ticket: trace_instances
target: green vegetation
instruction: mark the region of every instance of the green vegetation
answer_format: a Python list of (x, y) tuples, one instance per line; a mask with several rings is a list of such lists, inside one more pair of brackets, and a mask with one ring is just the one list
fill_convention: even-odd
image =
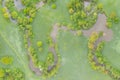
[[(68, 5), (70, 16), (70, 18), (73, 22), (73, 27), (71, 28), (79, 30), (80, 29), (88, 29), (92, 27), (95, 23), (97, 19), (97, 15), (100, 13), (102, 13), (106, 14), (106, 11), (104, 11), (103, 6), (103, 4), (102, 3), (98, 3), (98, 0), (91, 0), (89, 4), (85, 3), (85, 1), (83, 0), (71, 0), (71, 1)], [(116, 12), (112, 12), (109, 16), (107, 14), (107, 21), (106, 25), (108, 28), (112, 27), (113, 22), (114, 23), (118, 23), (119, 22), (119, 18), (118, 17), (115, 13)]]
[(113, 24), (113, 23), (117, 23), (115, 24), (119, 23), (119, 19), (115, 12), (111, 12), (109, 16), (108, 17), (106, 25), (108, 28), (111, 28)]
[(43, 2), (50, 4), (51, 3), (55, 2), (57, 0), (43, 0)]
[(0, 67), (0, 78), (2, 78), (2, 80), (13, 80), (11, 79), (20, 80), (25, 80), (23, 73), (18, 69), (12, 69), (14, 70), (8, 69), (1, 69)]
[(0, 78), (2, 78), (6, 75), (5, 74), (3, 69), (0, 69)]
[(13, 11), (12, 13), (11, 11), (11, 16), (13, 19), (17, 19), (18, 15), (17, 12)]
[(0, 59), (3, 64), (7, 65), (12, 64), (13, 61), (12, 57), (6, 56), (4, 57), (3, 57)]
[(90, 1), (90, 4), (86, 6), (88, 7), (85, 7), (86, 3), (85, 5), (84, 0), (71, 0), (69, 4), (68, 3), (69, 12), (71, 16), (70, 17), (74, 24), (73, 27), (74, 25), (74, 29), (88, 29), (92, 27), (95, 23), (97, 19), (97, 16), (99, 12), (102, 12), (102, 8), (103, 8), (102, 4), (98, 4), (97, 6), (97, 1)]
[[(24, 40), (25, 48), (26, 48), (28, 52), (27, 53), (31, 59), (33, 64), (33, 66), (34, 66), (39, 69), (40, 73), (42, 69), (42, 73), (44, 74), (41, 74), (45, 76), (47, 77), (49, 73), (48, 71), (48, 67), (51, 66), (47, 64), (46, 66), (46, 60), (44, 63), (38, 59), (38, 53), (36, 53), (36, 49), (31, 45), (33, 45), (32, 42), (33, 34), (32, 30), (32, 26), (31, 24), (36, 14), (37, 9), (35, 3), (36, 3), (40, 0), (34, 2), (32, 1), (26, 1), (22, 0), (23, 5), (26, 6), (28, 7), (26, 7), (19, 12), (20, 11), (16, 10), (15, 6), (13, 4), (13, 0), (11, 1), (7, 1), (7, 4), (6, 7), (4, 9), (3, 7), (3, 11), (4, 13), (9, 12), (11, 12), (7, 14), (9, 14), (8, 20), (10, 17), (10, 20), (13, 19), (16, 21), (19, 27), (19, 30), (24, 33)], [(37, 42), (37, 47), (40, 49), (38, 49), (41, 53), (43, 49), (42, 46), (42, 42), (40, 41)], [(52, 72), (52, 69), (53, 69), (54, 72), (55, 70), (54, 75), (57, 70), (58, 69), (56, 65), (57, 65), (56, 63), (55, 66), (50, 70)], [(53, 5), (53, 8), (57, 7)], [(47, 73), (47, 75), (44, 75), (45, 74)], [(52, 73), (51, 77), (53, 74), (54, 73)], [(8, 3), (12, 3), (10, 4), (8, 4)], [(11, 8), (12, 6), (12, 10)], [(52, 58), (54, 58), (53, 56)]]
[(5, 6), (2, 10), (5, 18), (8, 19), (9, 19), (10, 16), (8, 12), (7, 13), (7, 8)]
[(37, 44), (38, 47), (42, 47), (42, 45), (43, 45), (41, 41), (38, 41)]
[[(110, 76), (115, 79), (119, 80), (120, 76), (120, 70), (113, 67), (106, 59), (103, 55), (102, 52), (104, 46), (104, 42), (100, 41), (102, 42), (97, 43), (97, 40), (101, 37), (97, 37), (100, 36), (96, 33), (95, 33), (93, 34), (92, 34), (89, 40), (88, 44), (89, 51), (88, 55), (89, 61), (91, 65), (91, 67), (95, 70), (97, 70), (109, 75)], [(90, 47), (89, 46), (92, 45), (92, 48)]]
[[(0, 7), (1, 10), (0, 15), (0, 52), (0, 80), (45, 80), (83, 80), (110, 80), (115, 79), (119, 80), (120, 76), (119, 66), (116, 60), (118, 59), (113, 60), (112, 58), (107, 58), (112, 54), (111, 50), (113, 50), (108, 46), (112, 45), (114, 41), (119, 40), (119, 28), (115, 25), (119, 26), (119, 16), (118, 18), (119, 13), (116, 13), (112, 7), (109, 15), (105, 7), (109, 8), (108, 7), (109, 2), (114, 1), (112, 0), (85, 0), (87, 2), (91, 2), (85, 7), (84, 0), (21, 0), (22, 8), (18, 10), (14, 3), (14, 0), (7, 0), (5, 5), (2, 8), (0, 4)], [(89, 40), (83, 36), (82, 29), (89, 29), (96, 23), (97, 17), (99, 13), (104, 13), (107, 17), (107, 21), (106, 26), (114, 31), (115, 34), (113, 38), (112, 42), (98, 41), (101, 37), (106, 36), (103, 32), (98, 33), (93, 33)], [(57, 33), (56, 40), (52, 39), (51, 34), (53, 27), (57, 22), (59, 25), (59, 30)], [(31, 60), (33, 64), (32, 66), (42, 73), (42, 75), (36, 75), (36, 72), (30, 68)], [(112, 53), (120, 52), (116, 44), (115, 42), (116, 46), (114, 44), (115, 51)], [(41, 1), (43, 1), (44, 6), (39, 7)], [(103, 47), (107, 47), (108, 52), (103, 52), (107, 49)], [(119, 1), (117, 0), (113, 2), (119, 3)], [(0, 0), (1, 5), (3, 0)], [(92, 68), (88, 65), (91, 64)], [(55, 57), (57, 54), (57, 60)], [(87, 42), (88, 44), (88, 50), (87, 47)], [(77, 35), (72, 35), (75, 33)], [(38, 8), (35, 7), (38, 5)], [(102, 74), (101, 72), (106, 73)], [(119, 11), (117, 7), (117, 11)], [(62, 30), (62, 26), (64, 26), (63, 28)], [(97, 41), (100, 43), (96, 43)], [(115, 65), (113, 64), (115, 61)], [(119, 56), (116, 57), (119, 58)], [(87, 58), (88, 55), (88, 60)]]
[(57, 5), (56, 7), (56, 4), (52, 4), (51, 8), (52, 6), (52, 9), (56, 9)]

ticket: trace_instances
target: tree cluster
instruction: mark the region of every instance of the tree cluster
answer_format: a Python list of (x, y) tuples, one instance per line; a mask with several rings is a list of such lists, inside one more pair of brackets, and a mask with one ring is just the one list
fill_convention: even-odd
[(9, 56), (5, 56), (0, 59), (1, 63), (6, 64), (4, 65), (8, 65), (12, 64), (13, 60), (13, 58)]
[[(92, 1), (88, 1), (91, 3), (86, 7), (85, 8), (84, 0), (71, 0), (69, 4), (68, 5), (69, 12), (70, 16), (70, 18), (73, 22), (74, 26), (73, 24), (75, 30), (76, 29), (88, 29), (93, 26), (94, 23), (96, 22), (97, 16), (99, 9), (97, 9), (97, 0), (96, 2)], [(100, 8), (101, 10), (101, 7)]]
[(2, 10), (3, 14), (6, 19), (9, 19), (10, 17), (10, 15), (8, 11), (7, 7), (4, 7)]
[(4, 68), (0, 68), (0, 78), (3, 80), (25, 80), (25, 76), (24, 76), (23, 72), (22, 72), (18, 69), (14, 69)]
[(107, 21), (106, 26), (109, 28), (111, 28), (113, 24), (113, 23), (117, 23), (115, 24), (119, 23), (119, 18), (115, 12), (111, 12), (109, 16), (107, 17)]
[[(110, 76), (115, 79), (118, 80), (120, 79), (120, 70), (119, 70), (115, 68), (108, 62), (107, 61), (105, 57), (103, 56), (102, 51), (104, 47), (104, 42), (103, 41), (98, 43), (95, 42), (101, 37), (99, 35), (94, 33), (95, 34), (92, 34), (89, 40), (88, 45), (89, 52), (88, 55), (89, 63), (90, 63), (92, 68), (95, 70), (97, 70), (109, 75)], [(92, 49), (90, 46), (89, 48), (89, 45), (93, 45)]]

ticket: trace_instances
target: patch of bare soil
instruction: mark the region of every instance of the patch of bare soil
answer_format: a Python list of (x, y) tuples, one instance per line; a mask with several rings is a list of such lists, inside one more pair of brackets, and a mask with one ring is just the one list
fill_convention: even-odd
[[(52, 66), (48, 66), (48, 71), (50, 71), (57, 65), (58, 61), (58, 56), (54, 46), (50, 46), (49, 49), (50, 53), (51, 51), (54, 56), (54, 64)], [(59, 28), (56, 23), (53, 27), (53, 29), (50, 35), (52, 39), (54, 45), (55, 43), (56, 45), (58, 30), (59, 32)]]
[(103, 32), (103, 37), (101, 39), (106, 41), (110, 41), (112, 38), (113, 34), (112, 30), (107, 28), (106, 25), (106, 16), (104, 14), (100, 14), (99, 13), (98, 18), (95, 24), (91, 29), (87, 30), (82, 30), (84, 36), (89, 37), (90, 37), (90, 35), (94, 32), (98, 32), (96, 33)]
[(44, 3), (45, 2), (41, 1), (40, 2), (36, 4), (36, 8), (38, 9), (44, 5)]
[(14, 4), (18, 11), (19, 11), (25, 7), (22, 3), (21, 0), (14, 0)]
[(90, 5), (90, 2), (88, 1), (84, 1), (84, 7), (86, 7)]
[(59, 28), (56, 23), (53, 27), (53, 29), (50, 35), (54, 43), (56, 43), (57, 36), (58, 30), (59, 32)]

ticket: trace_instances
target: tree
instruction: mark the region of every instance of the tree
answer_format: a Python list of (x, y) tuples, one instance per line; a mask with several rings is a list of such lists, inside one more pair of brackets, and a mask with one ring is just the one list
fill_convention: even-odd
[(45, 2), (49, 4), (55, 2), (57, 0), (42, 0)]
[(93, 14), (95, 18), (97, 17), (97, 13), (95, 11), (94, 14)]
[(54, 9), (56, 9), (57, 5), (56, 7), (56, 4), (52, 4), (51, 8)]
[(5, 75), (5, 73), (3, 69), (0, 69), (0, 78), (3, 78)]
[(9, 19), (10, 16), (8, 12), (6, 12), (5, 14), (4, 12), (4, 17), (7, 19)]
[(12, 64), (13, 60), (13, 58), (8, 56), (3, 57), (1, 58), (1, 62), (6, 65)]
[(23, 20), (22, 24), (25, 26), (27, 23), (28, 25), (28, 21), (29, 21), (27, 17), (24, 17)]
[(7, 7), (3, 7), (5, 8), (2, 8), (2, 12), (3, 12), (5, 18), (8, 19), (10, 16), (9, 12), (7, 11)]
[(74, 12), (73, 8), (70, 8), (69, 11), (70, 14), (73, 14)]
[(2, 7), (2, 12), (5, 13), (7, 12), (7, 8), (5, 6), (3, 9)]
[(54, 60), (54, 56), (53, 53), (49, 52), (47, 58), (46, 63), (49, 65), (53, 64)]
[(33, 18), (29, 18), (29, 23), (32, 23), (33, 22)]
[(23, 10), (25, 15), (27, 15), (29, 13), (30, 9), (30, 7), (28, 7)]
[(113, 19), (117, 17), (116, 13), (115, 12), (111, 12), (110, 14), (110, 18)]
[(28, 15), (32, 18), (34, 18), (36, 14), (36, 8), (30, 8)]
[(89, 12), (91, 11), (91, 6), (90, 5), (86, 7), (86, 11)]
[(22, 22), (23, 22), (21, 17), (18, 17), (17, 20), (18, 24), (22, 24)]
[(82, 31), (80, 30), (77, 31), (77, 36), (81, 36), (82, 35)]
[(18, 16), (17, 12), (15, 11), (14, 10), (11, 14), (11, 17), (14, 19), (16, 19)]
[(106, 25), (109, 29), (110, 28), (112, 27), (112, 22), (107, 22)]
[(98, 9), (101, 10), (103, 9), (103, 4), (101, 3), (100, 2), (97, 6)]
[(26, 29), (31, 31), (32, 29), (32, 25), (26, 25)]
[(36, 14), (34, 11), (33, 13), (31, 13), (29, 14), (31, 18), (34, 18)]
[(75, 5), (77, 9), (80, 9), (82, 6), (80, 2), (76, 2), (76, 5)]
[(38, 47), (42, 47), (43, 44), (42, 41), (38, 41), (37, 44)]

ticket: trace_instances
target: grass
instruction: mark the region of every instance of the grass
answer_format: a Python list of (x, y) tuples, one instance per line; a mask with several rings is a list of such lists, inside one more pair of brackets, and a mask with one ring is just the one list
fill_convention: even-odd
[[(61, 66), (56, 76), (46, 80), (112, 80), (109, 76), (104, 74), (100, 72), (94, 71), (91, 67), (88, 62), (87, 53), (88, 52), (87, 47), (87, 38), (83, 37), (84, 36), (79, 37), (75, 36), (69, 32), (63, 32), (63, 31), (59, 33), (57, 41), (59, 49), (59, 53), (61, 54)], [(7, 66), (4, 65), (0, 63), (0, 67), (8, 67), (12, 68), (19, 67), (26, 75), (26, 80), (42, 80), (41, 77), (37, 76), (30, 70), (28, 65), (29, 61), (28, 56), (24, 48), (22, 35), (21, 34), (18, 30), (18, 26), (17, 25), (6, 20), (2, 17), (2, 12), (0, 12), (0, 57), (8, 55), (13, 57), (14, 60), (13, 65)], [(47, 37), (47, 36), (50, 32), (52, 28), (55, 23), (60, 23), (64, 22), (64, 24), (69, 23), (71, 23), (68, 12), (66, 4), (71, 0), (57, 0), (56, 5), (57, 3), (57, 9), (50, 9), (52, 8), (48, 5), (46, 5), (40, 9), (37, 13), (37, 15), (32, 25), (33, 25), (33, 30), (34, 36), (33, 43), (37, 50), (36, 44), (40, 39), (43, 43), (43, 52), (41, 53), (37, 51), (40, 60), (45, 61), (48, 52), (48, 44), (46, 43)], [(111, 42), (107, 42), (104, 49), (103, 53), (106, 57), (115, 67), (119, 68), (120, 64), (118, 64), (120, 59), (119, 57), (120, 55), (120, 43), (119, 39), (120, 31), (119, 33), (120, 28), (118, 27), (120, 24), (116, 25), (114, 25), (113, 30), (114, 34), (113, 39)], [(100, 2), (104, 4), (105, 10), (106, 10), (108, 14), (112, 11), (115, 11), (120, 17), (120, 12), (118, 9), (117, 11), (120, 2), (119, 0), (113, 1), (115, 0), (100, 0)], [(0, 8), (1, 10), (1, 5)]]

